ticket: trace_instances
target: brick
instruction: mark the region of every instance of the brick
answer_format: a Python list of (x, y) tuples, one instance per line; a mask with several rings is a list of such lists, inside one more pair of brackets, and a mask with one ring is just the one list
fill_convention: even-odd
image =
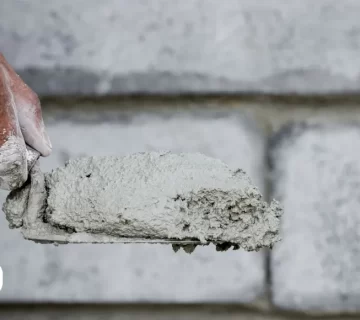
[(59, 94), (154, 93), (209, 92), (246, 92), (315, 94), (323, 93), (358, 92), (360, 83), (360, 57), (357, 50), (360, 45), (360, 3), (356, 0), (320, 0), (316, 1), (308, 0), (285, 2), (281, 0), (270, 0), (265, 3), (248, 0), (229, 0), (220, 2), (216, 0), (155, 0), (150, 3), (139, 0), (99, 0), (80, 1), (2, 0), (0, 4), (0, 49), (35, 91), (45, 95)]
[(273, 303), (281, 308), (305, 311), (336, 312), (360, 311), (360, 236), (359, 231), (360, 217), (359, 213), (360, 201), (360, 127), (352, 124), (317, 124), (303, 123), (290, 125), (274, 136), (270, 149), (270, 158), (272, 166), (272, 180), (273, 196), (284, 205), (284, 215), (282, 219), (282, 242), (276, 245), (271, 255), (272, 293)]
[[(23, 240), (17, 230), (8, 230), (6, 220), (1, 216), (0, 229), (0, 263), (4, 271), (4, 287), (0, 294), (0, 301), (6, 301), (99, 302), (253, 302), (265, 292), (264, 252), (252, 253), (240, 251), (216, 252), (213, 246), (198, 248), (190, 256), (183, 252), (173, 253), (171, 246), (153, 245), (71, 245), (63, 246), (41, 245)], [(264, 138), (252, 120), (235, 111), (161, 112), (156, 111), (135, 113), (117, 112), (110, 115), (104, 108), (91, 114), (84, 109), (73, 111), (70, 120), (66, 110), (53, 114), (49, 108), (44, 108), (45, 118), (54, 149), (52, 156), (41, 161), (44, 172), (63, 164), (67, 159), (88, 155), (121, 155), (140, 151), (161, 150), (186, 151), (190, 152), (199, 151), (210, 156), (220, 158), (234, 168), (241, 167), (247, 171), (257, 185), (263, 188), (263, 172)]]

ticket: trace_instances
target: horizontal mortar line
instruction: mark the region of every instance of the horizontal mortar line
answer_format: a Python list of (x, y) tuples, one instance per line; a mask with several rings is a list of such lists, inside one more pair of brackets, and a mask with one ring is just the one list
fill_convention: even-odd
[(255, 94), (232, 94), (226, 93), (222, 94), (218, 93), (206, 93), (202, 94), (141, 94), (107, 95), (100, 96), (98, 95), (72, 95), (66, 96), (58, 95), (41, 96), (41, 101), (45, 104), (55, 103), (59, 105), (66, 105), (75, 103), (80, 104), (94, 103), (111, 104), (121, 102), (131, 102), (135, 103), (144, 102), (148, 104), (154, 103), (167, 103), (175, 101), (178, 103), (185, 102), (195, 102), (200, 104), (211, 103), (225, 103), (240, 102), (244, 104), (249, 103), (278, 104), (290, 104), (297, 105), (310, 103), (316, 107), (325, 107), (340, 104), (338, 103), (352, 105), (360, 108), (360, 94), (332, 94), (322, 95), (324, 94), (314, 95), (286, 94), (265, 94), (261, 93)]
[(181, 313), (181, 312), (202, 314), (200, 313), (222, 313), (230, 315), (233, 314), (257, 316), (261, 316), (266, 317), (270, 320), (273, 318), (279, 320), (285, 319), (302, 320), (310, 319), (337, 320), (355, 319), (359, 319), (359, 313), (328, 313), (322, 312), (317, 313), (281, 310), (273, 307), (269, 310), (259, 310), (259, 308), (248, 306), (244, 304), (226, 303), (143, 303), (116, 303), (118, 302), (110, 303), (95, 302), (83, 303), (59, 302), (55, 303), (49, 303), (45, 302), (37, 303), (0, 302), (0, 316), (2, 311), (16, 311), (17, 313), (35, 311), (35, 313), (48, 312), (66, 312), (70, 311), (83, 312), (94, 310), (110, 312), (124, 312), (141, 313), (145, 312), (170, 313)]

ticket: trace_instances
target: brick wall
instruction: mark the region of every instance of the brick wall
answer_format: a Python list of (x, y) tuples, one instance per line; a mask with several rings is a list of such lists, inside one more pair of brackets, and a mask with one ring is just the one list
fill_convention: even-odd
[[(254, 314), (244, 313), (250, 319), (284, 319), (299, 312), (298, 319), (307, 319), (301, 313), (331, 314), (353, 313), (356, 319), (360, 314), (360, 205), (360, 114), (358, 93), (360, 82), (360, 4), (357, 0), (332, 1), (328, 0), (287, 2), (279, 0), (260, 2), (237, 0), (128, 1), (124, 0), (80, 1), (3, 0), (0, 4), (0, 49), (30, 86), (41, 94), (45, 120), (54, 148), (52, 156), (41, 161), (44, 172), (61, 165), (68, 159), (86, 155), (122, 155), (139, 151), (164, 150), (199, 152), (221, 159), (230, 166), (244, 168), (268, 199), (274, 197), (283, 203), (285, 210), (282, 225), (283, 240), (270, 252), (249, 253), (240, 251), (218, 253), (211, 247), (197, 248), (191, 256), (181, 252), (174, 254), (171, 247), (151, 245), (73, 245), (63, 246), (41, 245), (24, 241), (16, 230), (9, 230), (4, 216), (0, 217), (0, 264), (4, 272), (4, 284), (0, 299), (9, 320), (13, 310), (7, 303), (137, 303), (143, 308), (143, 303), (174, 305), (180, 311), (184, 303), (240, 305), (251, 309)], [(42, 311), (39, 305), (37, 317), (47, 318), (58, 308)], [(7, 193), (1, 192), (2, 202)]]

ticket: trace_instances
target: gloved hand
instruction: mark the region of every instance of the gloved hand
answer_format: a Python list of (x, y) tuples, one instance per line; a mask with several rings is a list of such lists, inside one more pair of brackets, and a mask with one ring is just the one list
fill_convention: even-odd
[(29, 88), (6, 61), (4, 56), (0, 52), (0, 189), (13, 190), (22, 186), (27, 179), (29, 170), (27, 162), (27, 152), (26, 144), (40, 153), (40, 155), (45, 157), (51, 154), (52, 146), (44, 126), (40, 102), (37, 95)]

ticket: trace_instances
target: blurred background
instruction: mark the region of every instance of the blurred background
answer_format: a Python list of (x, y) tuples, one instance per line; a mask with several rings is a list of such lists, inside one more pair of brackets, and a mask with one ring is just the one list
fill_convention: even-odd
[[(0, 319), (244, 319), (248, 320), (305, 319), (321, 316), (327, 319), (360, 319), (360, 95), (360, 2), (356, 0), (298, 0), (294, 1), (208, 0), (102, 0), (0, 0), (0, 50), (24, 80), (41, 98), (45, 122), (53, 145), (53, 155), (40, 161), (44, 172), (65, 164), (68, 159), (89, 155), (123, 155), (139, 151), (162, 150), (198, 152), (221, 159), (233, 168), (243, 167), (268, 200), (275, 198), (283, 204), (285, 211), (282, 221), (282, 241), (273, 250), (250, 253), (239, 251), (217, 252), (213, 246), (198, 248), (190, 256), (181, 251), (175, 254), (169, 245), (42, 245), (23, 240), (18, 230), (10, 230), (4, 215), (0, 215), (0, 262), (4, 275), (4, 284), (0, 294)], [(1, 192), (1, 203), (8, 193)]]

